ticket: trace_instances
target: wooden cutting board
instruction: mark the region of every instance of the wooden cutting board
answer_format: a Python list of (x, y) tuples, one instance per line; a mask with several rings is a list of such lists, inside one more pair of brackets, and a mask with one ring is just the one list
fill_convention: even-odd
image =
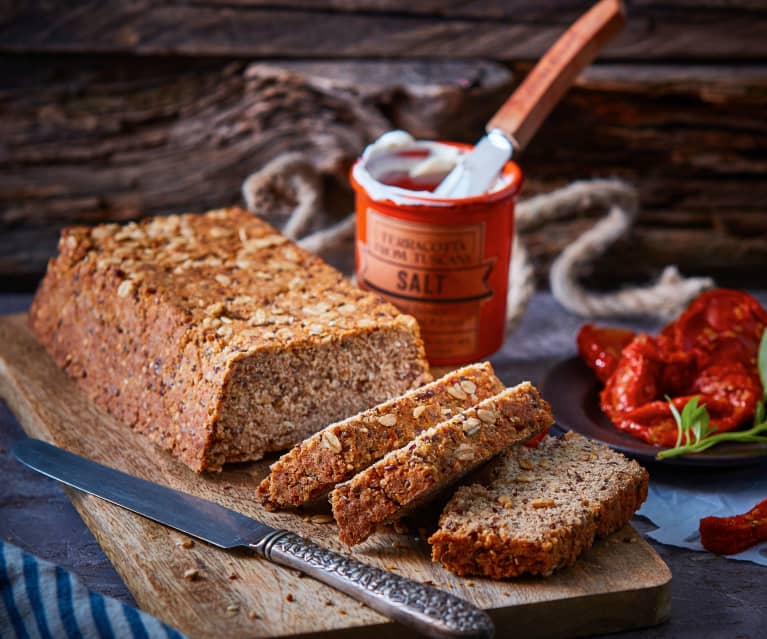
[[(489, 610), (501, 637), (512, 630), (516, 639), (572, 637), (658, 624), (670, 615), (670, 570), (652, 549), (630, 525), (599, 543), (572, 567), (549, 578), (523, 578), (505, 582), (456, 577), (430, 561), (428, 544), (411, 536), (393, 533), (376, 535), (352, 553), (337, 540), (335, 524), (311, 521), (311, 513), (268, 513), (253, 500), (255, 486), (267, 472), (268, 461), (236, 465), (218, 475), (198, 476), (90, 402), (55, 364), (27, 331), (24, 315), (0, 317), (0, 392), (28, 434), (124, 471), (218, 502), (225, 506), (305, 536), (329, 548), (420, 581), (430, 581)], [(408, 631), (329, 587), (244, 552), (226, 552), (190, 539), (179, 533), (96, 498), (69, 489), (70, 498), (135, 597), (140, 607), (192, 637), (265, 637), (314, 634), (326, 636), (355, 635), (404, 637)], [(199, 575), (194, 581), (183, 577), (188, 569), (196, 569)]]

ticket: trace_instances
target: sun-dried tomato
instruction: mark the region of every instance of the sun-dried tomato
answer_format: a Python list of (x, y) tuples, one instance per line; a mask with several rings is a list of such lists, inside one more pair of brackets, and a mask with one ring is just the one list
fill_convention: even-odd
[(744, 292), (730, 289), (716, 289), (704, 293), (697, 297), (679, 317), (663, 329), (661, 336), (669, 342), (665, 350), (688, 351), (699, 349), (707, 353), (713, 353), (720, 349), (724, 340), (733, 340), (730, 349), (734, 349), (737, 342), (739, 354), (737, 357), (751, 358), (755, 366), (758, 347), (767, 321), (767, 312), (756, 299)]
[(581, 328), (577, 337), (578, 350), (582, 358), (594, 371), (599, 379), (605, 382), (613, 372), (621, 355), (622, 350), (636, 337), (633, 331), (622, 329), (601, 327), (590, 324), (585, 324)]
[[(753, 417), (757, 401), (764, 395), (756, 366), (751, 366), (741, 361), (730, 360), (720, 363), (713, 360), (698, 373), (690, 393), (701, 396), (701, 402), (706, 401), (712, 421), (720, 432), (732, 430)], [(716, 403), (728, 406), (726, 411), (716, 412)]]
[(640, 334), (624, 349), (621, 356), (607, 382), (601, 396), (603, 406), (618, 415), (629, 412), (662, 396), (658, 384), (661, 378), (663, 365), (655, 338), (645, 334)]
[(700, 520), (699, 527), (702, 546), (712, 552), (725, 555), (738, 553), (762, 541), (767, 541), (767, 498), (746, 513), (730, 517), (706, 517)]
[[(616, 427), (649, 443), (660, 446), (673, 446), (677, 436), (677, 426), (664, 397), (670, 390), (663, 385), (674, 377), (666, 374), (667, 364), (664, 360), (656, 338), (642, 333), (634, 339), (624, 350), (600, 397), (602, 410), (610, 417)], [(680, 410), (688, 398), (680, 396), (678, 406)], [(676, 363), (672, 362), (672, 367), (677, 368)]]
[(549, 426), (542, 431), (528, 440), (524, 445), (529, 448), (537, 447), (538, 444), (546, 438), (550, 430)]
[(756, 363), (760, 339), (767, 325), (767, 313), (754, 298), (743, 292), (721, 289), (700, 295), (677, 320), (666, 326), (658, 337), (640, 334), (621, 346), (629, 334), (621, 329), (607, 329), (586, 325), (577, 338), (582, 357), (606, 383), (601, 395), (601, 407), (617, 427), (651, 444), (672, 447), (676, 444), (678, 429), (666, 399), (670, 396), (680, 411), (688, 400), (695, 396), (706, 406), (711, 418), (711, 426), (721, 433), (736, 428), (753, 417), (756, 404), (763, 393)]

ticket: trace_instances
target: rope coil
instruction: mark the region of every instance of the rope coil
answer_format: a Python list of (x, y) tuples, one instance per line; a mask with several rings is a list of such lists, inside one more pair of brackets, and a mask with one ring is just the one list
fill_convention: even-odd
[[(566, 310), (585, 318), (602, 318), (622, 316), (655, 316), (665, 319), (675, 316), (703, 291), (715, 285), (711, 278), (683, 277), (674, 266), (667, 267), (656, 281), (643, 286), (625, 287), (614, 292), (598, 293), (584, 288), (579, 279), (610, 246), (629, 232), (639, 212), (639, 199), (635, 188), (619, 179), (594, 179), (574, 182), (553, 192), (537, 195), (516, 204), (515, 227), (509, 276), (506, 325), (507, 332), (512, 331), (520, 321), (535, 290), (535, 272), (524, 241), (524, 236), (552, 222), (579, 217), (596, 209), (603, 209), (606, 213), (589, 228), (573, 239), (551, 265), (549, 279), (552, 295)], [(285, 220), (281, 232), (310, 252), (321, 254), (341, 247), (354, 239), (355, 215), (351, 214), (339, 222), (322, 224), (327, 219), (322, 210), (322, 180), (318, 169), (301, 153), (288, 153), (279, 156), (245, 180), (242, 189), (247, 208), (253, 212), (266, 209), (277, 210)]]

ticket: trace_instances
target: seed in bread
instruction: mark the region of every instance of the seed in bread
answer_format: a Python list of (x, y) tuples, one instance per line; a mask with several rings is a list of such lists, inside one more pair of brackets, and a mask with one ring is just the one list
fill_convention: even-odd
[(560, 568), (573, 564), (579, 555), (591, 547), (596, 536), (608, 535), (624, 526), (646, 498), (649, 474), (639, 465), (606, 447), (569, 432), (564, 438), (546, 437), (536, 448), (514, 447), (493, 461), (488, 473), (491, 480), (487, 486), (478, 484), (459, 488), (445, 507), (440, 519), (439, 528), (430, 538), (433, 559), (459, 575), (480, 575), (500, 579), (525, 574), (548, 575)]
[(172, 215), (119, 226), (114, 224), (66, 229), (30, 310), (30, 328), (54, 359), (97, 403), (174, 454), (196, 471), (221, 469), (223, 463), (259, 459), (265, 452), (285, 449), (332, 422), (431, 380), (416, 321), (378, 297), (354, 287), (337, 271), (293, 243), (247, 211), (231, 207), (201, 215)]
[(331, 501), (341, 540), (350, 545), (361, 543), (374, 532), (378, 524), (397, 519), (428, 500), (464, 475), (513, 444), (523, 442), (550, 426), (553, 421), (549, 405), (528, 381), (512, 388), (506, 389), (449, 419), (422, 432), (407, 445), (389, 453), (377, 462), (337, 487), (331, 494)]
[[(455, 414), (501, 391), (503, 386), (488, 362), (465, 367), (450, 373), (431, 383), (329, 426), (300, 443), (273, 464), (270, 473), (259, 486), (257, 494), (261, 502), (270, 509), (295, 507), (326, 494), (337, 484), (350, 478), (392, 450), (404, 446), (420, 432), (444, 420), (443, 409)], [(461, 389), (462, 397), (456, 397), (455, 388)]]

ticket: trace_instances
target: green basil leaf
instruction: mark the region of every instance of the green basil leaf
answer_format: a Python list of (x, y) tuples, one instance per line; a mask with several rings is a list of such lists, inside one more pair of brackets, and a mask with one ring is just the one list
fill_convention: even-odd
[(702, 406), (699, 405), (701, 398), (696, 395), (685, 404), (682, 410), (682, 428), (688, 430), (693, 427), (693, 426), (702, 412), (706, 410), (705, 404)]
[(695, 417), (699, 410), (699, 397), (695, 396), (688, 401), (683, 408), (681, 415), (682, 428), (686, 430), (690, 429), (693, 425), (695, 421)]
[(757, 402), (755, 412), (754, 422), (756, 425), (761, 424), (765, 421), (765, 402), (761, 400)]
[(669, 405), (670, 410), (674, 418), (678, 428), (681, 430), (682, 428), (682, 418), (678, 410), (669, 396), (667, 394), (666, 399)]
[(696, 443), (699, 442), (702, 436), (702, 422), (696, 420), (692, 426), (692, 432)]

